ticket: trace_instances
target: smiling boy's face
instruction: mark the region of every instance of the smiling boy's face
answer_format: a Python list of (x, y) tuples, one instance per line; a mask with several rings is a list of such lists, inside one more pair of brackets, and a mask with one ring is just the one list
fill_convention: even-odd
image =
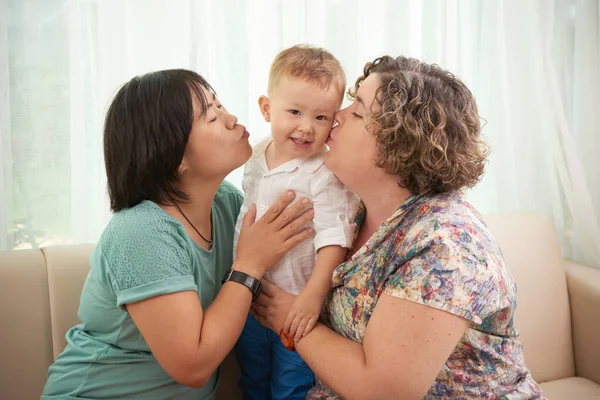
[(332, 83), (326, 89), (312, 83), (298, 79), (283, 77), (271, 91), (268, 98), (264, 96), (259, 99), (260, 110), (266, 121), (271, 123), (271, 130), (275, 149), (278, 158), (288, 161), (294, 158), (306, 158), (320, 152), (323, 148), (333, 124), (335, 112), (339, 109), (343, 94), (343, 89)]

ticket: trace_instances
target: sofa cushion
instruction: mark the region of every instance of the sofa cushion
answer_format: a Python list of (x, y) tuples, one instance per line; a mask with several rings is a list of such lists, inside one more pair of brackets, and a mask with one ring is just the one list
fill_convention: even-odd
[(587, 379), (578, 377), (574, 377), (543, 383), (541, 386), (545, 396), (548, 400), (571, 399), (583, 400), (600, 399), (600, 385)]
[(66, 345), (65, 335), (68, 330), (80, 322), (77, 316), (82, 288), (89, 270), (89, 260), (91, 252), (95, 246), (87, 244), (85, 245), (74, 245), (45, 247), (43, 251), (46, 259), (48, 279), (48, 289), (51, 315), (53, 352), (54, 360), (63, 351)]
[(46, 380), (48, 365), (53, 361), (50, 322), (50, 312), (48, 304), (48, 290), (44, 257), (40, 250), (22, 250), (0, 253), (0, 359), (2, 363), (0, 375), (0, 399), (32, 399), (39, 398)]
[(572, 262), (565, 262), (571, 309), (574, 355), (577, 375), (591, 380), (600, 383), (600, 347), (599, 343), (600, 333), (600, 270), (579, 265)]
[(543, 217), (533, 214), (519, 213), (491, 214), (484, 216), (485, 220), (501, 248), (509, 268), (513, 275), (518, 287), (518, 304), (515, 316), (515, 325), (520, 333), (525, 352), (526, 362), (535, 380), (539, 382), (551, 381), (574, 376), (574, 368), (569, 301), (562, 257), (556, 235), (550, 222)]

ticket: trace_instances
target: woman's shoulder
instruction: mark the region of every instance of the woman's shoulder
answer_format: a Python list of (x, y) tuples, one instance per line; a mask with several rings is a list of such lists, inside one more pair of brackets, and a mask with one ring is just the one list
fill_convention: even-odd
[(114, 214), (107, 226), (105, 233), (111, 234), (123, 231), (127, 234), (142, 231), (147, 231), (150, 225), (157, 225), (165, 229), (177, 229), (177, 220), (172, 217), (157, 204), (151, 201), (145, 200), (130, 208), (124, 209)]
[(423, 196), (414, 206), (411, 210), (407, 210), (406, 220), (399, 227), (405, 226), (404, 239), (399, 249), (408, 262), (412, 258), (424, 257), (427, 261), (428, 269), (446, 271), (450, 264), (456, 271), (452, 278), (484, 282), (489, 280), (501, 281), (512, 287), (512, 279), (505, 264), (502, 252), (479, 212), (470, 204), (466, 200), (463, 193), (459, 192), (448, 193)]
[(105, 250), (116, 247), (122, 247), (133, 245), (137, 247), (154, 246), (161, 242), (160, 238), (179, 238), (182, 244), (185, 242), (184, 237), (184, 228), (176, 219), (171, 216), (158, 205), (150, 201), (144, 200), (135, 206), (127, 209), (122, 210), (114, 214), (102, 234), (100, 239), (100, 243)]
[(186, 276), (190, 274), (190, 256), (193, 252), (193, 243), (188, 237), (182, 224), (153, 202), (143, 201), (133, 207), (119, 211), (113, 217), (105, 229), (91, 259), (93, 268), (110, 271), (110, 275), (119, 291), (151, 282), (157, 282), (169, 277)]
[(402, 239), (396, 249), (399, 265), (392, 282), (392, 291), (407, 291), (414, 294), (414, 297), (432, 300), (449, 307), (457, 312), (461, 310), (461, 315), (478, 324), (494, 313), (507, 307), (514, 308), (516, 289), (511, 275), (505, 263), (501, 250), (477, 210), (466, 201), (463, 194), (459, 192), (428, 195), (419, 197), (406, 212), (405, 220), (398, 225)]
[(219, 210), (219, 213), (230, 214), (235, 220), (242, 206), (244, 199), (242, 192), (234, 185), (226, 181), (224, 181), (220, 186), (215, 196), (214, 203), (215, 207)]
[(481, 215), (466, 199), (461, 190), (447, 193), (424, 195), (417, 199), (407, 214), (406, 218), (402, 225), (408, 228), (407, 237), (415, 241), (420, 241), (432, 237), (446, 237), (451, 241), (461, 242), (475, 239), (479, 242), (484, 242), (489, 250), (497, 250), (497, 246)]
[(223, 198), (229, 201), (232, 200), (237, 201), (243, 198), (242, 192), (234, 185), (227, 181), (223, 181), (216, 193), (215, 199), (221, 199)]

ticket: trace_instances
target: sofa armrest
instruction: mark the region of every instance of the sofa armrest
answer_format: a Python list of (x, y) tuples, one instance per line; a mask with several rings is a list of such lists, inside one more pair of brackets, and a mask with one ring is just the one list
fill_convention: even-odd
[(600, 270), (588, 267), (569, 261), (565, 261), (565, 267), (570, 301), (572, 324), (572, 331), (575, 363), (576, 375), (593, 381), (600, 384)]

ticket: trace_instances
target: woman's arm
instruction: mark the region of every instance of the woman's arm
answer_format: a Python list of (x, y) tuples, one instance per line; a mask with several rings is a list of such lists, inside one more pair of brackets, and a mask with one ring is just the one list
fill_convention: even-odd
[(203, 387), (234, 345), (243, 327), (252, 296), (247, 288), (239, 284), (227, 282), (211, 305), (204, 313), (200, 304), (197, 292), (192, 291), (180, 292), (156, 297), (127, 305), (127, 309), (152, 352), (163, 369), (176, 381), (187, 386)]
[[(469, 326), (467, 320), (440, 310), (409, 301), (382, 294), (379, 299), (366, 329), (363, 344), (344, 338), (320, 323), (296, 345), (297, 351), (324, 384), (346, 399), (421, 399), (428, 391), (446, 361)], [(295, 297), (264, 281), (263, 294), (253, 306), (255, 313), (261, 322), (278, 332)]]
[[(213, 303), (203, 312), (197, 293), (192, 291), (181, 292), (155, 297), (127, 305), (127, 310), (159, 363), (172, 378), (182, 384), (195, 387), (203, 386), (233, 347), (242, 330), (252, 299), (251, 292), (243, 285), (233, 282), (226, 282)], [(297, 231), (312, 218), (313, 212), (309, 210), (294, 220), (295, 216), (308, 206), (299, 202), (285, 210), (293, 197), (283, 197), (259, 220), (254, 223), (255, 211), (253, 206), (244, 219), (244, 223), (240, 237), (237, 256), (232, 268), (246, 273), (259, 279), (284, 254), (299, 243), (314, 234), (311, 230)]]

